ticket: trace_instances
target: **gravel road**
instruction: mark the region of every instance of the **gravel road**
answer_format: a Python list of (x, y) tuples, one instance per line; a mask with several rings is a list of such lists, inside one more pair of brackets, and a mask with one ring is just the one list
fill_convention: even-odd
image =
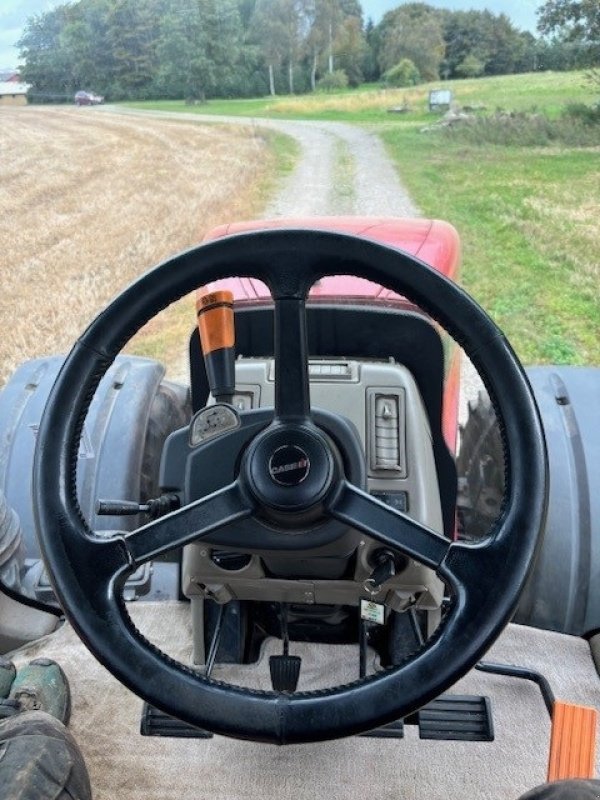
[[(343, 123), (270, 121), (270, 127), (295, 138), (301, 146), (301, 156), (297, 169), (281, 187), (279, 192), (265, 212), (270, 215), (303, 215), (340, 214), (406, 216), (421, 216), (419, 211), (403, 186), (378, 137), (365, 129)], [(350, 185), (342, 194), (336, 185), (337, 180)]]

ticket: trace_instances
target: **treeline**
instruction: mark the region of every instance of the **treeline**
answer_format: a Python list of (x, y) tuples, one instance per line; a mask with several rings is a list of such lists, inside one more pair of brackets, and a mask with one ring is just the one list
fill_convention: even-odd
[(365, 21), (359, 0), (82, 0), (62, 5), (29, 19), (19, 45), (24, 65), (21, 78), (32, 85), (34, 97), (68, 95), (84, 87), (114, 100), (121, 99), (243, 97), (360, 85), (364, 81), (382, 80), (397, 85), (447, 78), (501, 74), (538, 69), (566, 69), (580, 66), (581, 52), (570, 45), (537, 40), (532, 34), (518, 30), (505, 15), (482, 11), (452, 11), (436, 9), (424, 3), (408, 3), (388, 12), (377, 26)]

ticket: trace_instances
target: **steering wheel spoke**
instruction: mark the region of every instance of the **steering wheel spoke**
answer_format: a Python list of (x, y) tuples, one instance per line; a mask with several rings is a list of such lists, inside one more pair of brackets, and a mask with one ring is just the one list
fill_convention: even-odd
[(274, 332), (275, 356), (275, 417), (282, 421), (301, 420), (310, 417), (310, 399), (308, 365), (308, 354), (305, 299), (296, 297), (284, 296), (275, 299), (275, 328)]
[(124, 542), (132, 562), (136, 565), (146, 562), (166, 552), (203, 538), (233, 522), (246, 518), (251, 515), (253, 508), (250, 498), (243, 492), (238, 482), (234, 482), (226, 487), (165, 516), (151, 522), (124, 536)]
[(441, 535), (419, 522), (385, 504), (344, 480), (328, 510), (333, 517), (363, 532), (387, 546), (397, 550), (432, 568), (437, 569), (445, 558), (451, 543)]

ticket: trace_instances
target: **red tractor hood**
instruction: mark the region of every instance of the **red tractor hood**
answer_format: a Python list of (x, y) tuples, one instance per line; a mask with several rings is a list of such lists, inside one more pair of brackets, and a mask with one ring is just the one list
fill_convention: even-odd
[[(282, 228), (320, 229), (352, 234), (403, 250), (425, 262), (453, 281), (457, 278), (460, 256), (460, 246), (457, 231), (444, 221), (423, 219), (352, 217), (308, 217), (304, 218), (283, 218), (225, 224), (213, 229), (204, 237), (206, 241), (233, 234), (269, 229)], [(310, 297), (314, 299), (334, 298), (338, 301), (353, 299), (371, 302), (386, 302), (403, 299), (392, 291), (372, 282), (352, 276), (330, 276), (322, 279), (310, 290)], [(266, 286), (257, 279), (231, 278), (218, 282), (219, 289), (231, 289), (237, 302), (248, 302), (270, 299), (270, 294)]]

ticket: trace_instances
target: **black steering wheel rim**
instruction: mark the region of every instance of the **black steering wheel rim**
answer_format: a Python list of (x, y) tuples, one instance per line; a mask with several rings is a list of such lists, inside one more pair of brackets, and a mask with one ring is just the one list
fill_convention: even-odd
[[(469, 296), (433, 269), (405, 253), (369, 240), (327, 231), (275, 230), (226, 237), (181, 254), (145, 274), (115, 299), (90, 325), (68, 356), (50, 396), (39, 431), (34, 470), (34, 504), (40, 545), (57, 595), (71, 623), (91, 651), (122, 683), (157, 707), (192, 724), (230, 736), (280, 744), (321, 740), (359, 733), (410, 714), (454, 683), (481, 657), (509, 621), (534, 559), (546, 508), (546, 456), (541, 424), (528, 382), (516, 356), (498, 328)], [(120, 581), (135, 565), (139, 543), (144, 561), (150, 559), (149, 533), (127, 541), (122, 537), (107, 541), (94, 537), (85, 525), (75, 497), (75, 472), (78, 442), (85, 414), (99, 381), (127, 340), (160, 310), (199, 286), (233, 274), (265, 280), (278, 300), (300, 308), (313, 281), (330, 274), (355, 274), (389, 287), (421, 306), (459, 342), (480, 372), (497, 408), (511, 466), (505, 506), (493, 536), (476, 545), (432, 543), (432, 554), (424, 558), (454, 588), (454, 601), (437, 633), (417, 656), (407, 663), (349, 685), (312, 693), (278, 694), (245, 689), (215, 682), (170, 659), (142, 637), (128, 617), (119, 592)], [(345, 521), (353, 520), (367, 501), (375, 523), (389, 524), (384, 510), (352, 491), (342, 480), (329, 501), (330, 513)], [(244, 488), (234, 484), (226, 497), (211, 506), (213, 514), (232, 519), (252, 510)], [(295, 348), (295, 336), (285, 336), (285, 348)]]

